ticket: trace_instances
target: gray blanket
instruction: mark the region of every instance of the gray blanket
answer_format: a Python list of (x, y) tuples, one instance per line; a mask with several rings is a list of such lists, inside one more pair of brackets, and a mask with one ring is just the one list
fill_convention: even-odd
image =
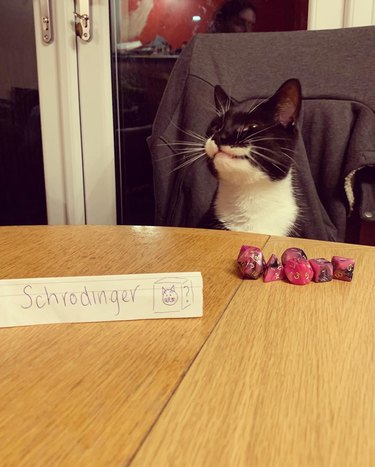
[(337, 241), (344, 241), (348, 217), (356, 209), (365, 220), (375, 220), (375, 26), (336, 30), (241, 34), (204, 34), (195, 36), (177, 60), (158, 110), (149, 144), (153, 163), (157, 225), (168, 225), (194, 227), (209, 207), (216, 187), (216, 181), (207, 168), (204, 158), (182, 169), (174, 170), (181, 162), (179, 147), (173, 144), (177, 141), (193, 142), (196, 134), (203, 135), (214, 115), (213, 87), (218, 83), (236, 100), (268, 98), (288, 78), (297, 78), (302, 82), (303, 104), (299, 122), (300, 133), (296, 154), (296, 161), (299, 184), (305, 207), (305, 215), (299, 231), (301, 237)]

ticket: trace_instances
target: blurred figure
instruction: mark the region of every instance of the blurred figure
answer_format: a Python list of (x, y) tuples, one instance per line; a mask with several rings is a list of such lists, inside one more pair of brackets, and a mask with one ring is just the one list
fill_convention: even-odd
[(215, 33), (229, 33), (252, 32), (256, 22), (256, 12), (255, 8), (249, 0), (228, 0), (223, 5), (216, 13), (210, 26), (208, 32)]

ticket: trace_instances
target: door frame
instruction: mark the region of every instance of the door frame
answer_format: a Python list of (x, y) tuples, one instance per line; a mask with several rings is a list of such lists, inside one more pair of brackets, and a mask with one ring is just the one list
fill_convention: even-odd
[(112, 108), (110, 31), (109, 24), (109, 1), (99, 0), (92, 2), (90, 12), (92, 20), (92, 39), (86, 42), (76, 37), (74, 25), (74, 0), (50, 0), (52, 35), (52, 41), (48, 43), (43, 42), (39, 0), (33, 0), (36, 43), (39, 93), (48, 224), (116, 224), (115, 164)]

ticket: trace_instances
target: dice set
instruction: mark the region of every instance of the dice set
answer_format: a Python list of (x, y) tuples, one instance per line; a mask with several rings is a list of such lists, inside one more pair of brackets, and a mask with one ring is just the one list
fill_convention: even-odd
[(346, 281), (352, 281), (355, 263), (354, 259), (337, 256), (333, 256), (331, 262), (324, 258), (309, 259), (303, 250), (299, 248), (289, 248), (282, 253), (281, 262), (276, 255), (272, 254), (268, 261), (265, 261), (263, 253), (258, 247), (242, 245), (237, 260), (238, 268), (243, 279), (257, 279), (263, 275), (263, 282), (269, 282), (286, 279), (291, 283), (297, 285), (306, 285), (312, 281), (320, 283), (324, 282), (328, 282), (334, 279)]

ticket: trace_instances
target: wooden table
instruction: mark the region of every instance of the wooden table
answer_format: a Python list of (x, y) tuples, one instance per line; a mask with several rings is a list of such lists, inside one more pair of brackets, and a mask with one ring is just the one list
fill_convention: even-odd
[[(148, 227), (0, 227), (0, 278), (15, 278), (187, 271), (202, 271), (204, 287), (204, 318), (51, 325), (0, 329), (0, 466), (305, 466), (375, 466), (375, 249), (370, 247), (228, 232)], [(357, 259), (353, 283), (335, 281), (301, 287), (282, 282), (265, 284), (261, 281), (242, 281), (237, 274), (235, 261), (241, 244), (257, 245), (268, 256), (273, 252), (279, 255), (289, 246), (302, 247), (310, 257), (348, 256)]]

